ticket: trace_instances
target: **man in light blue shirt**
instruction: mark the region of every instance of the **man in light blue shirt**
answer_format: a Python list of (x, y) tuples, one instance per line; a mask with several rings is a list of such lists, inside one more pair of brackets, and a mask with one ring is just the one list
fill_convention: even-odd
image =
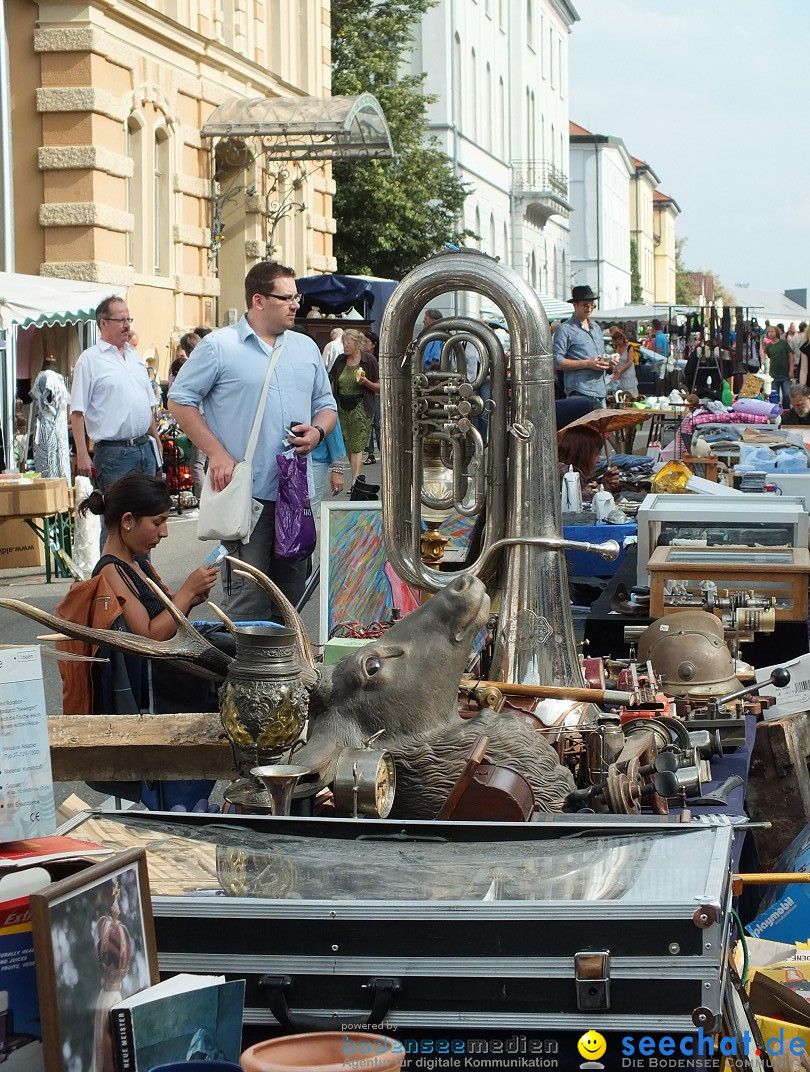
[(661, 319), (653, 319), (651, 323), (655, 333), (654, 338), (654, 347), (655, 353), (659, 354), (664, 358), (668, 356), (669, 341), (667, 336), (663, 329), (663, 325)]
[(562, 370), (566, 397), (580, 396), (591, 398), (597, 405), (604, 405), (609, 375), (616, 363), (605, 355), (602, 328), (590, 316), (597, 298), (589, 286), (574, 286), (570, 300), (574, 308), (574, 315), (559, 325), (553, 337), (553, 356), (555, 369)]
[[(237, 324), (208, 334), (194, 349), (171, 387), (167, 406), (185, 433), (208, 457), (211, 487), (219, 491), (228, 484), (237, 461), (244, 459), (247, 443), (272, 354), (286, 340), (270, 382), (256, 450), (253, 459), (253, 496), (263, 504), (263, 512), (248, 542), (229, 545), (230, 554), (262, 570), (294, 604), (305, 589), (307, 559), (278, 559), (274, 553), (275, 507), (278, 485), (276, 455), (292, 447), (300, 455), (309, 455), (336, 426), (336, 407), (320, 352), (311, 338), (292, 330), (300, 300), (295, 290), (295, 271), (277, 263), (260, 262), (252, 267), (245, 278), (246, 314)], [(273, 604), (253, 583), (232, 575), (228, 563), (223, 563), (224, 610), (232, 620), (266, 620), (271, 616)]]

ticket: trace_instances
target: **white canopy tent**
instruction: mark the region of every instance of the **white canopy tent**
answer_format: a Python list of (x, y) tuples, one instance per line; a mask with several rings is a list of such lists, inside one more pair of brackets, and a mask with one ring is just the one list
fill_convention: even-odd
[(637, 303), (610, 310), (595, 309), (592, 315), (598, 321), (630, 321), (649, 320), (656, 318), (667, 321), (671, 316), (693, 312), (695, 307), (684, 305), (649, 304)]
[(0, 367), (0, 377), (2, 381), (2, 426), (7, 456), (7, 465), (13, 465), (13, 452), (8, 449), (13, 439), (17, 369), (16, 330), (20, 327), (95, 323), (94, 310), (103, 299), (112, 295), (125, 297), (127, 288), (119, 285), (92, 283), (76, 280), (0, 272), (0, 331), (4, 336), (1, 345), (5, 347)]

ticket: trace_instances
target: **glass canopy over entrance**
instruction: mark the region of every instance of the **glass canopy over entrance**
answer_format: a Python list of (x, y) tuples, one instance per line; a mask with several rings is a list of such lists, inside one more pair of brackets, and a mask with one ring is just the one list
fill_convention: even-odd
[(203, 125), (202, 136), (209, 138), (260, 138), (264, 158), (291, 161), (392, 158), (394, 154), (389, 129), (380, 104), (373, 95), (366, 93), (354, 97), (338, 96), (328, 97), (231, 99), (218, 106)]

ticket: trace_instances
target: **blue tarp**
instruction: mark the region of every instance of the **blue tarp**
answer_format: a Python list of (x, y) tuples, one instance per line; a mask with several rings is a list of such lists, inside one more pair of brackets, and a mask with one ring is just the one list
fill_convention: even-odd
[(396, 285), (396, 281), (370, 277), (350, 276), (335, 273), (310, 276), (296, 279), (297, 290), (304, 298), (300, 311), (300, 316), (306, 316), (312, 307), (317, 306), (323, 314), (334, 315), (355, 309), (365, 318), (373, 321), (374, 330), (378, 332), (384, 306)]

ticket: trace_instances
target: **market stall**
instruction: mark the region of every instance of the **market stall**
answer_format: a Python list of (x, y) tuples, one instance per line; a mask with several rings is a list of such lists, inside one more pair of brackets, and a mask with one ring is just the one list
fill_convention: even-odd
[[(127, 288), (114, 284), (102, 284), (62, 278), (31, 276), (14, 273), (0, 273), (0, 344), (3, 348), (0, 370), (0, 390), (2, 394), (2, 419), (0, 423), (5, 442), (14, 426), (15, 402), (18, 378), (30, 379), (40, 369), (44, 345), (59, 356), (58, 371), (68, 376), (78, 355), (95, 337), (94, 311), (99, 302), (112, 294), (124, 297)], [(41, 336), (48, 330), (54, 334), (48, 340)], [(13, 462), (7, 458), (6, 468), (12, 468)]]

